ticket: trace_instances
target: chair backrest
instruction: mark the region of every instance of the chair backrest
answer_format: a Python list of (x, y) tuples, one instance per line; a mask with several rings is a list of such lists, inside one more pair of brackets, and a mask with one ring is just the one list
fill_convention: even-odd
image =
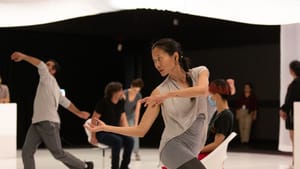
[[(94, 146), (96, 146), (96, 147), (104, 149), (109, 148), (109, 146), (98, 142), (97, 144), (92, 144), (91, 141), (91, 137), (92, 137), (91, 133), (88, 129), (84, 128), (88, 138), (88, 142)], [(89, 120), (86, 120), (85, 124), (90, 124), (91, 123), (91, 119), (87, 119)]]
[[(91, 132), (86, 128), (84, 128), (88, 138), (88, 142), (90, 143), (91, 139)], [(91, 124), (91, 119), (87, 119), (85, 123), (85, 126), (87, 124)]]
[(238, 133), (232, 132), (215, 150), (210, 153), (204, 158), (201, 161), (205, 166), (208, 169), (223, 169), (223, 164), (227, 157), (227, 152), (228, 146), (230, 142), (237, 134)]

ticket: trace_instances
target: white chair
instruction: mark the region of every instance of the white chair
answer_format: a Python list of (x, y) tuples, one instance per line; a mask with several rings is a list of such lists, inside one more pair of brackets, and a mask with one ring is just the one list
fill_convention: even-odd
[[(102, 161), (103, 167), (103, 169), (105, 168), (105, 150), (111, 148), (107, 145), (103, 144), (99, 142), (95, 144), (92, 144), (91, 141), (91, 133), (88, 129), (84, 128), (86, 133), (88, 137), (88, 142), (92, 145), (100, 149), (101, 151), (102, 149), (103, 163)], [(91, 123), (91, 119), (87, 119), (89, 120), (86, 120), (85, 124), (89, 124)]]
[(227, 154), (228, 146), (231, 141), (237, 134), (238, 133), (232, 132), (215, 150), (210, 153), (204, 158), (201, 161), (207, 169), (224, 169), (224, 162), (227, 158), (228, 157)]

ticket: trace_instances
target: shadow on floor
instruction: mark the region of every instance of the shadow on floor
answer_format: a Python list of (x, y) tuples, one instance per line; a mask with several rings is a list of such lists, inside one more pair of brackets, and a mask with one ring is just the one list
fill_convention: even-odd
[(292, 153), (290, 152), (283, 152), (278, 150), (278, 142), (274, 141), (253, 141), (246, 144), (245, 143), (243, 144), (236, 140), (233, 140), (230, 144), (228, 148), (228, 151), (235, 152), (239, 152), (258, 153), (269, 154), (288, 155), (292, 155)]

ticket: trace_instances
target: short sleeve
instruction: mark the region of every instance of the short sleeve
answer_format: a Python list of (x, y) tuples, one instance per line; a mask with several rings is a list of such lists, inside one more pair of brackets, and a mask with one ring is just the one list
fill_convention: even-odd
[(232, 122), (231, 118), (228, 113), (225, 113), (221, 115), (215, 122), (216, 134), (224, 134), (222, 135), (227, 136), (229, 132), (232, 128)]
[(104, 113), (104, 99), (102, 99), (98, 101), (94, 109), (95, 109), (95, 113), (96, 111), (99, 115), (100, 114)]
[(142, 99), (142, 95), (143, 94), (139, 93), (137, 95), (137, 100), (138, 100)]
[(71, 102), (70, 100), (61, 94), (60, 95), (59, 100), (59, 104), (63, 106), (64, 108), (68, 108), (70, 106)]
[(122, 99), (119, 101), (120, 109), (120, 113), (125, 113), (125, 101), (126, 100)]
[(193, 79), (198, 79), (200, 73), (203, 71), (207, 70), (208, 72), (208, 68), (205, 66), (197, 66), (199, 67), (195, 67), (191, 69), (191, 75)]
[(45, 63), (41, 61), (37, 66), (39, 75), (40, 76), (40, 80), (41, 82), (45, 82), (48, 78), (50, 76), (52, 76), (49, 71), (46, 64)]

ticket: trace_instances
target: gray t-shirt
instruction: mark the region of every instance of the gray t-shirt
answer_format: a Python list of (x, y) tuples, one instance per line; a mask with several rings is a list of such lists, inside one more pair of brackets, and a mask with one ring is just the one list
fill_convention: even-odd
[(58, 108), (59, 104), (63, 106), (64, 108), (68, 108), (71, 102), (67, 98), (63, 96), (60, 90), (60, 88), (55, 78), (49, 71), (45, 63), (44, 62), (40, 62), (37, 66), (40, 79), (39, 78), (39, 83), (37, 88), (36, 95), (34, 101), (34, 110), (33, 114), (32, 123), (35, 123), (43, 121), (48, 121), (60, 123), (60, 120), (58, 112)]
[[(197, 96), (192, 102), (190, 98), (176, 97), (170, 98), (165, 100), (161, 106), (161, 111), (163, 118), (165, 126), (160, 143), (159, 152), (163, 149), (167, 142), (173, 138), (184, 133), (188, 129), (189, 129), (196, 119), (199, 114), (203, 114), (206, 119), (207, 124), (207, 96)], [(171, 91), (177, 90), (181, 88), (175, 81), (168, 77), (158, 86), (158, 88), (161, 94)], [(195, 86), (198, 82), (199, 73), (204, 70), (209, 70), (204, 66), (199, 66), (190, 70), (192, 81)]]
[(138, 93), (137, 94), (135, 98), (133, 99), (135, 100), (129, 101), (129, 92), (127, 88), (125, 91), (124, 89), (124, 93), (126, 97), (126, 98), (125, 102), (124, 107), (126, 114), (129, 125), (132, 126), (134, 125), (134, 121), (136, 105), (138, 101), (138, 100), (142, 99), (142, 96), (140, 92)]

